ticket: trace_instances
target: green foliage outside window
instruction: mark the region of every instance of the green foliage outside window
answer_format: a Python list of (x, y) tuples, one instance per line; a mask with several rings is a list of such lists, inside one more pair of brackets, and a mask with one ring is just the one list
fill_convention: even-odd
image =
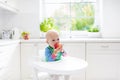
[(94, 24), (94, 18), (80, 18), (78, 19), (73, 19), (72, 21), (72, 25), (71, 30), (86, 30), (90, 28), (91, 27), (89, 26)]
[(97, 26), (90, 26), (90, 29), (89, 27), (88, 32), (99, 32), (99, 27)]
[[(72, 3), (71, 5), (65, 4), (58, 9), (54, 11), (54, 13), (53, 18), (49, 18), (44, 20), (40, 25), (40, 30), (44, 32), (48, 31), (49, 30), (54, 28), (55, 29), (64, 30), (68, 29), (66, 30), (79, 31), (77, 30), (82, 31), (90, 29), (91, 26), (94, 25), (95, 17), (94, 18), (95, 14), (94, 3)], [(70, 10), (68, 11), (65, 10)], [(70, 15), (69, 12), (70, 11)]]
[(72, 25), (71, 30), (86, 30), (90, 28), (90, 26), (94, 24), (94, 6), (92, 4), (88, 3), (84, 4), (74, 4), (72, 7), (73, 11), (76, 13), (76, 17), (79, 17), (77, 18), (72, 19)]
[[(60, 28), (64, 27), (62, 26), (66, 26), (69, 28), (67, 29), (73, 30), (71, 31), (77, 30), (81, 30), (81, 31), (89, 29), (90, 26), (94, 24), (94, 16), (95, 10), (94, 9), (94, 5), (90, 3), (86, 3), (82, 4), (83, 3), (79, 4), (81, 3), (76, 4), (78, 3), (74, 4), (71, 6), (71, 15), (70, 16), (65, 14), (61, 14), (64, 12), (62, 12), (63, 8), (60, 9), (55, 12), (54, 17), (56, 20), (56, 25)], [(71, 19), (71, 22), (69, 22), (69, 19)], [(72, 27), (70, 27), (67, 26), (71, 26)], [(63, 16), (61, 17), (58, 16)], [(72, 15), (73, 14), (75, 15)], [(63, 29), (64, 31), (64, 28)]]

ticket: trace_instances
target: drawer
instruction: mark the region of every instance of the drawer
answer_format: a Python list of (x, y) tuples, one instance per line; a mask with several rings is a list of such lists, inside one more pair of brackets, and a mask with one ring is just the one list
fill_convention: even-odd
[(120, 54), (120, 43), (87, 43), (87, 52), (90, 53), (102, 53), (100, 54), (105, 53), (109, 53)]

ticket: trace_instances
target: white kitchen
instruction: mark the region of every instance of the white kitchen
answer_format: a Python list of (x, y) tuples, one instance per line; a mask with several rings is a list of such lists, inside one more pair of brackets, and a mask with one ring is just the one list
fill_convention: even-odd
[[(45, 39), (46, 30), (47, 31), (51, 29), (56, 29), (58, 32), (60, 36), (60, 40), (63, 45), (63, 47), (67, 53), (68, 56), (72, 56), (73, 57), (82, 59), (88, 63), (88, 66), (78, 74), (72, 75), (70, 76), (70, 80), (120, 80), (120, 62), (119, 64), (120, 56), (120, 34), (119, 27), (120, 15), (119, 17), (120, 12), (119, 5), (120, 1), (118, 0), (0, 0), (0, 80), (35, 80), (34, 77), (35, 73), (34, 74), (33, 64), (32, 64), (35, 58), (40, 54), (38, 50), (44, 50), (46, 46), (48, 46)], [(41, 75), (38, 75), (38, 79), (35, 79), (38, 80), (52, 80), (47, 78), (43, 79)], [(50, 21), (48, 20), (52, 20), (48, 28), (48, 25)], [(27, 34), (27, 38), (24, 37), (24, 34)], [(50, 75), (46, 73), (45, 76), (47, 77)], [(62, 80), (64, 79), (59, 79)]]

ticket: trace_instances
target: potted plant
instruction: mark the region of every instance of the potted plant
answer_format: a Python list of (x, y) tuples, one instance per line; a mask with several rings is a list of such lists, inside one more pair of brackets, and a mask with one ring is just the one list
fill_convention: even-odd
[(89, 28), (88, 31), (88, 35), (89, 37), (93, 37), (97, 38), (100, 37), (100, 31), (98, 27), (97, 26), (93, 26)]
[(30, 38), (29, 34), (31, 33), (27, 32), (25, 32), (25, 31), (21, 33), (21, 35), (24, 40), (28, 40)]
[(50, 30), (54, 29), (57, 30), (57, 26), (56, 28), (54, 18), (50, 17), (51, 18), (44, 19), (44, 21), (40, 23), (40, 24), (41, 37), (45, 38), (43, 37), (45, 37), (45, 33)]

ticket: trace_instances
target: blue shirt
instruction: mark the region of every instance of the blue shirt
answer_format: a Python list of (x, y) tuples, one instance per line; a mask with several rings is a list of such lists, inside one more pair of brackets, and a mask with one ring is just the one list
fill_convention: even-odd
[[(51, 62), (52, 61), (56, 61), (60, 60), (63, 53), (61, 52), (59, 52), (55, 55), (57, 56), (54, 56), (53, 52), (54, 52), (54, 48), (53, 48), (50, 46), (49, 46), (45, 48), (45, 53), (46, 61)], [(54, 57), (53, 59), (53, 55)]]

